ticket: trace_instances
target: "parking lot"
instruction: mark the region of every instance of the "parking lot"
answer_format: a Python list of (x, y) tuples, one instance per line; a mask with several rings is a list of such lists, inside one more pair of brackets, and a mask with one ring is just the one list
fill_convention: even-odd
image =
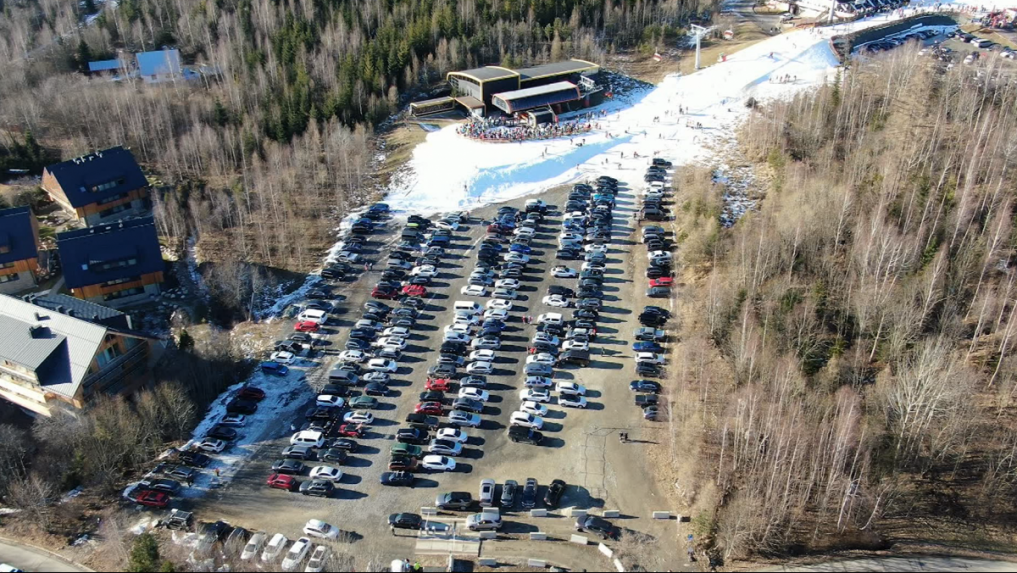
[[(387, 515), (434, 506), (437, 494), (456, 490), (476, 494), (481, 479), (490, 478), (501, 484), (510, 479), (522, 484), (531, 477), (540, 482), (539, 499), (552, 479), (563, 479), (568, 485), (559, 507), (619, 510), (624, 517), (616, 526), (671, 540), (675, 530), (672, 522), (650, 520), (651, 511), (669, 509), (644, 457), (647, 449), (666, 447), (662, 434), (667, 424), (645, 421), (628, 385), (636, 379), (632, 336), (641, 307), (668, 299), (646, 299), (645, 249), (640, 245), (633, 215), (639, 206), (633, 187), (644, 186), (636, 172), (632, 182), (620, 181), (602, 289), (603, 299), (589, 366), (555, 368), (554, 381), (568, 380), (587, 387), (588, 409), (563, 408), (551, 401), (542, 430), (546, 439), (538, 446), (510, 442), (506, 431), (511, 413), (519, 408), (527, 348), (537, 328), (522, 319), (560, 310), (567, 318), (573, 309), (555, 309), (541, 303), (551, 284), (576, 288), (576, 279), (552, 279), (550, 268), (561, 263), (578, 270), (583, 261), (555, 261), (562, 214), (552, 210), (538, 228), (531, 244), (531, 260), (520, 278), (520, 284), (486, 389), (490, 394), (479, 429), (466, 428), (469, 438), (453, 472), (444, 473), (419, 472), (413, 488), (382, 486), (378, 480), (387, 467), (396, 432), (424, 390), (428, 367), (435, 365), (445, 326), (453, 323), (453, 301), (470, 299), (485, 305), (490, 299), (459, 294), (476, 262), (476, 253), (490, 221), (502, 204), (471, 212), (468, 226), (455, 232), (437, 276), (427, 288), (427, 300), (389, 385), (391, 391), (373, 412), (375, 419), (357, 449), (343, 465), (336, 494), (326, 500), (266, 487), (265, 479), (289, 442), (291, 423), (301, 426), (304, 411), (314, 403), (314, 390), (322, 386), (383, 269), (388, 250), (398, 241), (403, 222), (389, 219), (382, 230), (372, 234), (363, 255), (376, 265), (353, 282), (337, 282), (336, 292), (347, 297), (323, 331), (312, 358), (321, 365), (309, 370), (306, 399), (294, 401), (293, 419), (278, 419), (278, 426), (234, 476), (231, 482), (192, 505), (198, 519), (221, 519), (254, 531), (281, 532), (295, 540), (307, 519), (321, 519), (353, 534), (352, 554), (366, 553), (381, 559), (430, 553), (447, 554), (449, 547), (421, 542), (414, 533), (390, 533)], [(502, 550), (524, 557), (546, 552), (553, 563), (556, 552), (521, 540), (524, 533), (541, 530), (561, 540), (571, 534), (573, 519), (528, 517), (516, 504), (515, 511), (503, 511)], [(569, 188), (553, 190), (538, 197), (553, 206), (564, 206)], [(608, 563), (590, 547), (587, 563), (561, 563), (571, 567), (602, 567)], [(280, 322), (280, 340), (292, 333), (293, 321)], [(480, 548), (469, 545), (458, 549), (468, 554)], [(524, 198), (507, 204), (522, 209)], [(467, 512), (442, 518), (466, 518)]]

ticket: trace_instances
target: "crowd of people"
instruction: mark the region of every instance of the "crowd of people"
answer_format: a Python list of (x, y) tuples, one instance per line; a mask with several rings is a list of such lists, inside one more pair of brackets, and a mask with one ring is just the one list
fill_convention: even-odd
[(538, 125), (531, 125), (525, 122), (510, 118), (472, 118), (458, 127), (457, 132), (473, 139), (488, 141), (515, 142), (533, 140), (553, 139), (563, 137), (572, 137), (590, 132), (596, 125), (590, 121), (593, 114), (585, 114), (579, 118)]

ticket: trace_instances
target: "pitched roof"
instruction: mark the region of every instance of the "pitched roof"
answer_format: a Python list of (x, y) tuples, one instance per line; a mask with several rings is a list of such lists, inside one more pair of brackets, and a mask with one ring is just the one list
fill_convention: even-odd
[(38, 256), (38, 247), (32, 223), (34, 215), (29, 207), (17, 207), (13, 208), (0, 210), (0, 250), (10, 250), (6, 253), (0, 253), (0, 264), (35, 258)]
[(136, 58), (140, 75), (145, 76), (172, 74), (180, 74), (182, 70), (179, 51), (175, 49), (167, 49), (165, 50), (145, 52), (136, 54)]
[(25, 301), (55, 312), (71, 317), (77, 318), (98, 324), (122, 330), (128, 330), (132, 328), (129, 316), (115, 309), (88, 301), (62, 294), (37, 294), (23, 297)]
[(556, 62), (525, 68), (518, 70), (521, 83), (551, 76), (565, 75), (587, 71), (599, 70), (599, 65), (582, 60), (572, 59), (571, 60)]
[(8, 360), (36, 372), (40, 383), (46, 389), (72, 398), (88, 372), (88, 368), (103, 342), (108, 331), (106, 327), (57, 313), (6, 295), (0, 295), (0, 359)]
[(61, 233), (57, 235), (57, 245), (62, 263), (67, 286), (73, 289), (115, 280), (131, 278), (165, 270), (153, 217), (145, 217), (120, 221), (112, 224)]
[[(122, 147), (118, 146), (45, 167), (47, 171), (56, 179), (72, 207), (83, 207), (126, 192), (147, 186), (147, 181), (132, 153)], [(107, 183), (115, 184), (106, 189), (93, 191), (92, 188)]]

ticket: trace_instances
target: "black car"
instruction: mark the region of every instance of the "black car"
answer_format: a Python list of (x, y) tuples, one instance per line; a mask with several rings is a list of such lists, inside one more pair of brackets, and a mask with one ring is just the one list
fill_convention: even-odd
[(655, 314), (663, 316), (666, 318), (671, 318), (671, 312), (667, 309), (661, 307), (655, 306), (649, 305), (651, 306), (645, 306), (643, 310), (643, 314)]
[(351, 338), (344, 344), (344, 348), (348, 350), (358, 350), (365, 351), (371, 349), (371, 343), (367, 340), (355, 338)]
[(474, 413), (482, 413), (484, 407), (484, 403), (478, 400), (467, 398), (457, 398), (452, 405), (453, 409)]
[[(324, 421), (330, 421), (336, 419), (337, 413), (333, 411), (336, 409), (325, 407), (319, 407), (315, 406), (308, 409), (305, 413), (305, 419), (311, 421), (315, 420)], [(326, 394), (324, 391), (322, 394)]]
[(639, 394), (634, 397), (634, 403), (636, 406), (641, 408), (646, 406), (655, 405), (659, 404), (659, 396), (655, 394)]
[(289, 475), (297, 475), (302, 473), (306, 468), (306, 466), (298, 460), (287, 459), (285, 460), (279, 460), (272, 465), (272, 472)]
[(192, 467), (202, 468), (207, 466), (212, 462), (212, 458), (200, 452), (188, 451), (179, 451), (176, 458), (182, 463)]
[(585, 298), (579, 300), (576, 304), (577, 308), (584, 309), (589, 309), (598, 310), (601, 308), (602, 304), (601, 300), (596, 298)]
[(319, 453), (319, 459), (323, 461), (339, 464), (345, 463), (348, 458), (348, 452), (345, 450), (337, 448), (329, 448)]
[(364, 391), (365, 395), (372, 396), (386, 396), (388, 392), (387, 386), (378, 382), (371, 382), (366, 385)]
[(439, 422), (438, 418), (421, 413), (411, 413), (406, 416), (405, 422), (413, 426), (421, 426), (424, 428), (433, 428), (438, 426)]
[(444, 342), (439, 349), (440, 353), (445, 354), (450, 354), (458, 356), (462, 356), (468, 353), (469, 348), (465, 343), (457, 342)]
[(637, 380), (630, 383), (630, 390), (637, 392), (655, 393), (659, 393), (661, 389), (660, 384), (656, 382), (647, 380)]
[(545, 506), (549, 508), (554, 508), (558, 507), (566, 487), (566, 483), (560, 479), (554, 479), (551, 483), (546, 492), (544, 499)]
[(501, 497), (500, 500), (502, 508), (510, 510), (515, 504), (515, 499), (518, 488), (518, 483), (513, 480), (507, 480), (502, 487)]
[(173, 479), (153, 479), (140, 482), (140, 486), (146, 489), (164, 492), (170, 494), (176, 494), (182, 488), (181, 483)]
[(428, 443), (429, 439), (429, 436), (427, 431), (417, 427), (413, 427), (409, 428), (401, 428), (397, 431), (396, 440), (401, 443), (416, 445), (422, 445)]
[(638, 318), (642, 325), (656, 327), (663, 326), (667, 321), (667, 317), (659, 314), (642, 312)]
[(274, 350), (279, 351), (290, 352), (296, 354), (300, 353), (303, 349), (303, 345), (301, 343), (291, 340), (287, 340), (283, 341), (278, 341), (274, 346)]
[(583, 532), (588, 532), (595, 533), (603, 539), (614, 539), (617, 535), (617, 530), (610, 522), (602, 518), (589, 515), (577, 518), (575, 525), (576, 531)]
[(636, 370), (638, 375), (653, 378), (659, 378), (661, 375), (661, 371), (657, 364), (645, 362), (640, 362), (636, 364)]
[(369, 341), (374, 339), (378, 333), (374, 329), (358, 328), (350, 331), (349, 336), (351, 338), (367, 340)]
[(336, 438), (327, 443), (326, 447), (330, 449), (336, 449), (352, 453), (357, 451), (358, 447), (357, 442), (349, 438)]
[(282, 452), (283, 457), (287, 459), (302, 460), (311, 460), (315, 458), (314, 450), (308, 446), (294, 445), (285, 448)]
[(419, 394), (419, 401), (424, 402), (436, 402), (444, 404), (445, 402), (445, 393), (438, 391), (426, 391)]
[(523, 509), (533, 509), (536, 505), (538, 484), (536, 478), (527, 478), (524, 487), (521, 500), (521, 505)]
[(249, 415), (254, 414), (257, 410), (257, 403), (236, 398), (228, 402), (226, 408), (227, 413), (234, 414), (240, 414)]
[(571, 298), (575, 296), (575, 292), (573, 289), (558, 285), (552, 285), (548, 287), (548, 295), (559, 295), (563, 296), (567, 298)]
[(239, 436), (236, 430), (226, 426), (216, 425), (208, 432), (207, 437), (228, 441), (233, 441)]
[(304, 481), (299, 488), (299, 492), (303, 495), (307, 495), (321, 497), (330, 497), (335, 490), (335, 486), (332, 482), (325, 480), (320, 480), (319, 479)]
[(653, 279), (671, 276), (671, 271), (670, 267), (660, 267), (652, 266), (647, 269), (646, 274), (646, 278)]
[(335, 279), (342, 279), (346, 276), (346, 271), (336, 268), (331, 267), (327, 267), (321, 271), (321, 275), (323, 278), (332, 280)]
[(604, 293), (600, 289), (594, 288), (584, 288), (579, 291), (578, 296), (581, 298), (589, 298), (604, 299)]
[(397, 514), (391, 514), (388, 519), (388, 523), (390, 527), (396, 529), (417, 530), (421, 529), (423, 521), (419, 515), (411, 513), (399, 513)]
[(556, 259), (561, 260), (578, 260), (581, 256), (580, 251), (569, 249), (561, 249), (556, 252)]
[(451, 364), (439, 364), (428, 369), (427, 376), (433, 378), (450, 378), (455, 376), (457, 372), (457, 368)]
[(435, 502), (436, 507), (441, 510), (464, 511), (470, 511), (475, 507), (476, 503), (469, 492), (449, 492), (437, 495)]
[(162, 463), (155, 468), (155, 472), (160, 473), (169, 477), (185, 481), (193, 480), (196, 476), (198, 472), (192, 468), (185, 466)]
[(660, 286), (651, 287), (646, 290), (646, 296), (650, 298), (665, 298), (669, 297), (671, 292), (669, 288)]
[(385, 472), (381, 474), (380, 482), (382, 485), (398, 487), (412, 487), (414, 483), (415, 479), (412, 473), (401, 471), (395, 471), (393, 472)]

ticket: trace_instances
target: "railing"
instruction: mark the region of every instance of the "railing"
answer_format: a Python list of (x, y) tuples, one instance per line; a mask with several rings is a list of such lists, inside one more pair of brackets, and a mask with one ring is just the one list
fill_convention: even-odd
[(129, 351), (113, 360), (101, 371), (87, 377), (83, 383), (84, 392), (85, 396), (101, 391), (107, 391), (116, 384), (121, 383), (123, 379), (136, 372), (139, 368), (143, 368), (147, 360), (148, 343), (140, 343)]

